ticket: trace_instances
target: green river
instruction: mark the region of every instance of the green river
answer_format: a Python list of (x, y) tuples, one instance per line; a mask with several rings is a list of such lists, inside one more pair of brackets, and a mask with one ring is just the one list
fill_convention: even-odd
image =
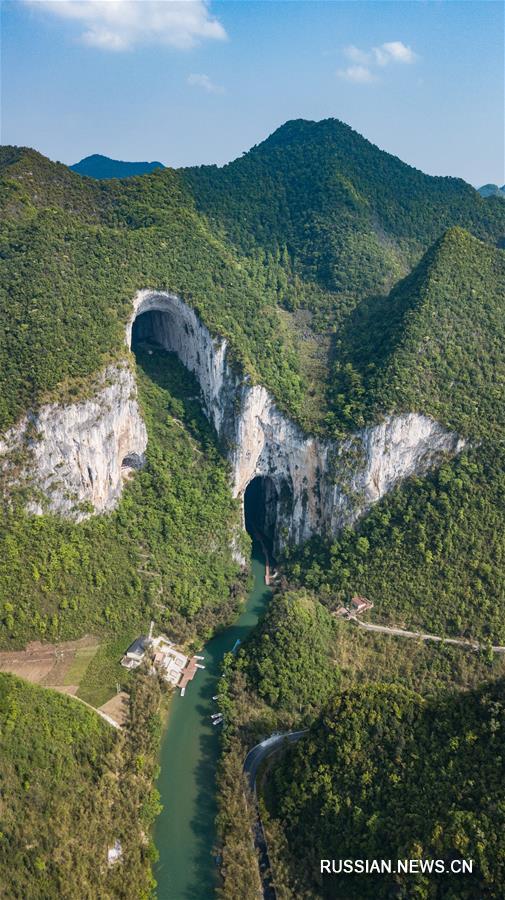
[(205, 670), (200, 670), (182, 698), (177, 691), (171, 702), (167, 727), (163, 738), (160, 761), (161, 771), (158, 783), (163, 810), (156, 823), (155, 840), (159, 853), (159, 861), (155, 869), (155, 876), (158, 883), (158, 900), (212, 900), (217, 882), (217, 869), (212, 853), (215, 841), (215, 818), (217, 811), (215, 788), (215, 775), (219, 752), (219, 726), (212, 727), (211, 715), (217, 711), (214, 700), (223, 655), (232, 649), (238, 639), (242, 642), (261, 616), (270, 597), (270, 589), (264, 584), (265, 562), (261, 546), (254, 541), (252, 553), (253, 586), (244, 609), (237, 622), (210, 640), (203, 650)]

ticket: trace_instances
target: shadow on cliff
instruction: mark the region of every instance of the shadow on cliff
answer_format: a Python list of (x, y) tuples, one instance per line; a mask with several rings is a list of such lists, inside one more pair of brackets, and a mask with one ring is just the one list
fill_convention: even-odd
[(189, 433), (201, 446), (203, 451), (210, 446), (221, 452), (215, 430), (205, 415), (202, 406), (201, 391), (195, 376), (185, 368), (175, 352), (171, 352), (150, 341), (141, 341), (132, 344), (138, 367), (147, 378), (167, 393), (167, 411), (174, 419), (185, 427)]

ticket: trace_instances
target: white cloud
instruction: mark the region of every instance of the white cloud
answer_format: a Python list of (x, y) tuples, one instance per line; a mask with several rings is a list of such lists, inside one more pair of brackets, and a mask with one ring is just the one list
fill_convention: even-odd
[(353, 45), (345, 47), (343, 53), (352, 64), (344, 69), (340, 69), (337, 74), (340, 78), (357, 83), (370, 83), (378, 80), (373, 69), (382, 68), (391, 64), (410, 64), (415, 62), (418, 57), (411, 48), (400, 41), (390, 41), (368, 50), (364, 50)]
[(400, 41), (384, 42), (380, 47), (373, 48), (373, 52), (378, 65), (384, 66), (391, 62), (407, 64), (410, 64), (416, 61), (417, 57), (411, 48)]
[(359, 64), (355, 64), (338, 71), (338, 76), (345, 80), (357, 83), (369, 83), (376, 80), (374, 75), (370, 69), (367, 66)]
[(114, 51), (125, 51), (139, 44), (162, 44), (181, 49), (191, 48), (203, 40), (224, 40), (227, 36), (224, 28), (218, 20), (210, 14), (208, 0), (21, 0), (26, 4), (63, 19), (79, 22), (85, 28), (80, 38), (88, 45)]
[(344, 54), (348, 59), (357, 64), (367, 65), (373, 61), (373, 57), (370, 52), (364, 51), (354, 45), (348, 45), (344, 50)]
[(188, 76), (187, 83), (191, 86), (199, 87), (208, 93), (221, 94), (226, 93), (223, 87), (214, 83), (207, 74), (199, 74), (193, 73)]

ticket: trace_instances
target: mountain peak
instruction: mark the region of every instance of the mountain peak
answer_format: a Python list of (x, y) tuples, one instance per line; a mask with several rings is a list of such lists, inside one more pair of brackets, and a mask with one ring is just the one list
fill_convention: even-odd
[(505, 198), (505, 185), (500, 188), (497, 184), (491, 183), (487, 183), (477, 189), (479, 194), (485, 198), (489, 197), (494, 196)]
[(145, 161), (137, 162), (131, 162), (119, 160), (115, 160), (100, 154), (93, 154), (84, 158), (77, 163), (69, 167), (73, 171), (79, 174), (97, 179), (122, 178), (132, 177), (149, 173), (157, 169), (164, 168), (163, 164), (158, 161), (149, 162)]

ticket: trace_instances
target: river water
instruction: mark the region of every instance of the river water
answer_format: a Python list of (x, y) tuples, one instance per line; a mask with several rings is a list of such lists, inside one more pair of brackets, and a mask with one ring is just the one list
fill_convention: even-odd
[(270, 589), (264, 584), (265, 560), (260, 545), (254, 541), (252, 551), (253, 585), (245, 607), (237, 622), (208, 642), (203, 651), (205, 670), (199, 670), (183, 698), (177, 691), (171, 702), (167, 726), (162, 743), (160, 762), (161, 768), (158, 784), (163, 810), (156, 823), (155, 840), (160, 858), (154, 873), (158, 883), (157, 900), (212, 900), (217, 883), (217, 869), (212, 853), (216, 838), (215, 823), (217, 808), (215, 789), (216, 768), (219, 754), (219, 726), (212, 727), (210, 716), (218, 710), (212, 696), (216, 694), (221, 662), (224, 654), (233, 648), (237, 640), (242, 641), (259, 620), (270, 598)]

